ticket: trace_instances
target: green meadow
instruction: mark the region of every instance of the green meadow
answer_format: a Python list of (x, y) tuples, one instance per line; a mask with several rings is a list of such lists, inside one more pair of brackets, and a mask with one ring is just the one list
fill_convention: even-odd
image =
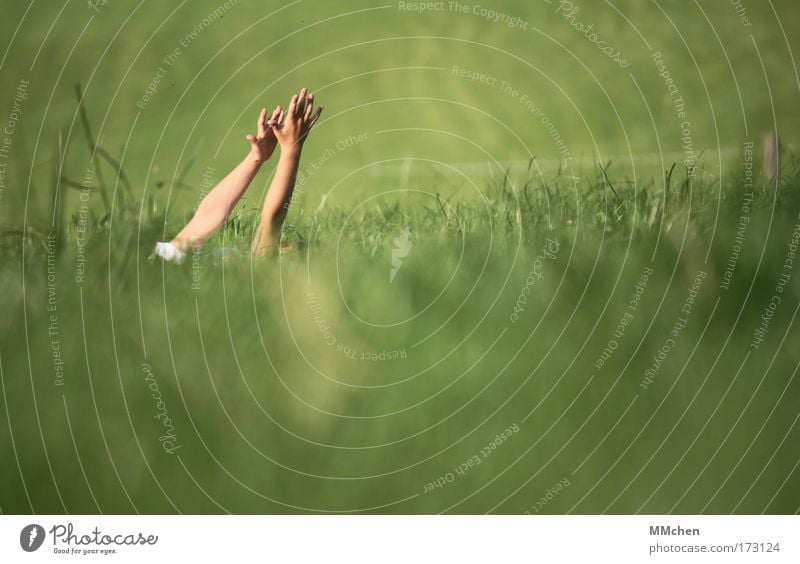
[[(0, 513), (752, 513), (796, 514), (800, 509), (798, 398), (800, 165), (794, 153), (798, 142), (796, 5), (787, 0), (753, 3), (502, 1), (487, 5), (464, 3), (272, 2), (206, 0), (176, 3), (126, 2), (13, 3), (4, 7), (0, 155)], [(272, 169), (268, 163), (218, 235), (178, 266), (152, 259), (154, 242), (168, 240), (190, 216), (203, 195), (244, 156), (259, 108), (284, 103), (303, 84), (327, 107), (305, 146), (295, 197), (284, 229), (285, 251), (257, 260), (247, 252)], [(771, 159), (764, 135), (779, 139), (778, 163)]]

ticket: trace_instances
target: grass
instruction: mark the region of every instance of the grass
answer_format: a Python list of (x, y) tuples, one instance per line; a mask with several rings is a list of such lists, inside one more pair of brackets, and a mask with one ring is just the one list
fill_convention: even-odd
[[(469, 15), (403, 13), (364, 2), (302, 4), (260, 21), (281, 5), (240, 3), (184, 50), (145, 110), (135, 106), (166, 53), (217, 4), (216, 0), (180, 8), (155, 4), (145, 13), (116, 2), (94, 15), (72, 2), (58, 15), (41, 6), (10, 5), (3, 25), (24, 23), (2, 66), (4, 85), (26, 76), (32, 84), (15, 132), (0, 205), (0, 396), (0, 510), (4, 513), (217, 513), (347, 512), (458, 513), (798, 513), (798, 277), (793, 259), (800, 211), (794, 78), (787, 70), (798, 39), (776, 32), (776, 14), (788, 21), (797, 5), (774, 0), (775, 11), (747, 6), (754, 25), (750, 39), (730, 5), (657, 8), (633, 1), (581, 6), (580, 20), (594, 23), (632, 63), (625, 73), (554, 12), (556, 4), (504, 1), (503, 7), (551, 36), (506, 28)], [(151, 260), (152, 248), (182, 226), (210, 181), (218, 181), (240, 154), (255, 106), (284, 97), (301, 82), (318, 88), (329, 109), (303, 154), (306, 175), (283, 231), (292, 251), (257, 261), (247, 253), (267, 178), (262, 174), (219, 234), (180, 267)], [(721, 159), (708, 149), (689, 170), (681, 164), (680, 126), (646, 46), (660, 50), (687, 102), (696, 148), (735, 148)], [(777, 120), (785, 147), (779, 176), (748, 187), (736, 148), (774, 126)], [(554, 139), (514, 97), (486, 83), (474, 84), (450, 72), (454, 64), (508, 81), (550, 115), (573, 154), (572, 168), (554, 164)], [(615, 156), (656, 152), (655, 165)], [(333, 156), (318, 171), (310, 165), (331, 150)], [(352, 133), (369, 139), (337, 148)]]
[[(661, 52), (685, 100), (695, 149), (711, 167), (715, 148), (736, 149), (739, 139), (758, 139), (778, 122), (786, 144), (800, 144), (792, 57), (800, 47), (794, 34), (783, 35), (777, 25), (792, 20), (799, 7), (789, 0), (749, 9), (753, 29), (744, 28), (733, 7), (724, 3), (687, 9), (626, 0), (607, 4), (582, 3), (577, 19), (594, 27), (632, 63), (622, 70), (557, 13), (558, 3), (503, 0), (501, 9), (528, 22), (530, 30), (512, 29), (472, 14), (406, 12), (360, 0), (336, 3), (239, 2), (184, 48), (143, 110), (137, 105), (166, 56), (220, 1), (200, 0), (179, 7), (164, 5), (142, 8), (110, 3), (98, 14), (82, 4), (67, 5), (61, 13), (48, 6), (13, 4), (4, 23), (9, 38), (22, 25), (3, 63), (2, 85), (9, 94), (0, 104), (3, 116), (11, 112), (14, 88), (23, 77), (31, 84), (13, 140), (13, 152), (6, 179), (25, 189), (4, 191), (0, 221), (11, 222), (26, 205), (47, 205), (50, 161), (58, 154), (56, 129), (63, 128), (63, 143), (71, 147), (64, 167), (80, 182), (92, 157), (81, 138), (81, 116), (73, 104), (75, 82), (81, 82), (100, 145), (125, 163), (133, 196), (151, 198), (182, 216), (196, 207), (196, 194), (171, 186), (176, 178), (197, 186), (206, 166), (215, 167), (215, 179), (240, 158), (247, 145), (244, 139), (262, 105), (282, 104), (301, 83), (317, 90), (329, 110), (307, 145), (307, 161), (320, 156), (350, 135), (368, 134), (367, 141), (339, 151), (313, 179), (313, 185), (329, 187), (366, 163), (377, 163), (350, 179), (328, 201), (345, 208), (374, 193), (373, 170), (392, 185), (403, 182), (393, 163), (376, 164), (384, 160), (408, 157), (448, 163), (525, 162), (534, 155), (543, 167), (560, 155), (552, 135), (521, 100), (532, 99), (556, 127), (575, 160), (614, 160), (613, 176), (631, 175), (631, 164), (619, 155), (681, 153), (681, 124), (647, 46)], [(467, 180), (420, 160), (412, 168), (408, 182), (448, 196), (449, 185)], [(452, 72), (453, 66), (490, 75), (496, 85), (470, 81)], [(459, 168), (469, 181), (480, 183), (487, 170)], [(642, 179), (662, 175), (660, 163), (638, 171)], [(502, 82), (510, 84), (519, 96), (504, 93)], [(310, 213), (320, 203), (315, 197), (306, 202)]]
[[(48, 213), (3, 235), (2, 322), (3, 419), (14, 423), (1, 433), (20, 463), (4, 466), (1, 507), (14, 512), (295, 512), (300, 511), (453, 512), (795, 512), (797, 443), (793, 342), (797, 340), (797, 278), (792, 278), (760, 348), (751, 350), (754, 333), (773, 294), (798, 217), (798, 170), (787, 162), (777, 184), (757, 182), (749, 222), (729, 290), (719, 287), (733, 249), (744, 199), (742, 178), (716, 180), (699, 170), (690, 175), (674, 166), (662, 177), (637, 184), (615, 177), (609, 164), (584, 172), (581, 179), (539, 176), (533, 162), (527, 170), (506, 172), (484, 187), (484, 202), (407, 194), (356, 210), (329, 208), (289, 217), (286, 235), (295, 251), (263, 261), (219, 254), (219, 248), (247, 249), (257, 209), (242, 205), (206, 249), (179, 267), (148, 260), (154, 242), (181, 223), (124, 195), (110, 199), (110, 212), (85, 215), (86, 234), (79, 233), (80, 211), (62, 207), (57, 230), (47, 227)], [(412, 246), (390, 284), (393, 242), (403, 228), (410, 231)], [(681, 317), (687, 320), (654, 378), (642, 387), (661, 350)], [(94, 181), (116, 184), (125, 172), (107, 157)], [(621, 324), (646, 269), (652, 269), (633, 314), (619, 334)], [(162, 410), (166, 410), (178, 450), (165, 452)], [(683, 312), (699, 270), (707, 274), (688, 315)], [(551, 487), (569, 482), (552, 502), (536, 505)], [(83, 279), (76, 261), (79, 234), (86, 247)], [(553, 257), (541, 254), (546, 238), (560, 243)], [(480, 464), (460, 473), (454, 470), (477, 455)], [(497, 439), (513, 424), (519, 431)]]

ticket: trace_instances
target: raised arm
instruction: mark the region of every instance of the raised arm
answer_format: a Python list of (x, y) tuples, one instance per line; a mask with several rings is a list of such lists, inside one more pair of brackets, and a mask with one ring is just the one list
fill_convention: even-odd
[(269, 119), (266, 108), (262, 109), (257, 123), (257, 135), (246, 135), (251, 147), (250, 153), (218, 184), (203, 199), (190, 222), (176, 236), (170, 243), (183, 252), (202, 246), (223, 224), (250, 184), (263, 163), (270, 158), (276, 147), (277, 141), (272, 125), (280, 115), (280, 107), (276, 107)]
[(314, 94), (309, 95), (307, 89), (303, 88), (300, 93), (293, 96), (286, 112), (280, 111), (272, 126), (281, 149), (280, 157), (273, 180), (267, 193), (262, 211), (261, 221), (254, 236), (252, 251), (257, 256), (262, 256), (279, 241), (281, 228), (286, 217), (295, 183), (303, 145), (308, 134), (320, 115), (325, 106), (321, 106), (314, 112)]

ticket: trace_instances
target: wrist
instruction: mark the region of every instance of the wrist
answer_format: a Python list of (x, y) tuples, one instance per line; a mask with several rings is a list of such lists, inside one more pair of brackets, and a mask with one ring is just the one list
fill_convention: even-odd
[(251, 153), (246, 157), (244, 161), (247, 164), (257, 169), (268, 159), (263, 159)]
[(290, 160), (297, 160), (299, 161), (302, 150), (302, 146), (298, 143), (287, 147), (281, 147), (281, 154), (280, 156), (281, 160), (289, 159)]

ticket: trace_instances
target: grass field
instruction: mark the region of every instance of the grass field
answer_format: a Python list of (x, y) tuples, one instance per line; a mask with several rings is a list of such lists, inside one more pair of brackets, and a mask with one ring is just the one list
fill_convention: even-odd
[[(787, 1), (748, 5), (746, 14), (727, 4), (502, 2), (492, 15), (473, 4), (420, 13), (405, 4), (211, 2), (172, 4), (134, 3), (9, 4), (2, 26), (13, 39), (2, 61), (3, 114), (17, 117), (0, 150), (0, 393), (0, 513), (210, 513), (361, 512), (412, 513), (797, 513), (800, 509), (798, 277), (794, 258), (800, 238), (800, 166), (793, 154), (798, 128), (797, 38), (788, 25), (799, 9)], [(180, 228), (210, 184), (219, 181), (247, 149), (244, 139), (260, 106), (281, 102), (301, 83), (316, 89), (329, 109), (306, 146), (298, 193), (284, 231), (290, 251), (256, 261), (246, 252), (269, 174), (264, 172), (219, 235), (179, 267), (151, 260), (152, 246)], [(770, 181), (761, 170), (763, 133), (775, 130), (783, 143), (778, 174)], [(589, 25), (615, 52), (607, 56), (578, 24)]]

